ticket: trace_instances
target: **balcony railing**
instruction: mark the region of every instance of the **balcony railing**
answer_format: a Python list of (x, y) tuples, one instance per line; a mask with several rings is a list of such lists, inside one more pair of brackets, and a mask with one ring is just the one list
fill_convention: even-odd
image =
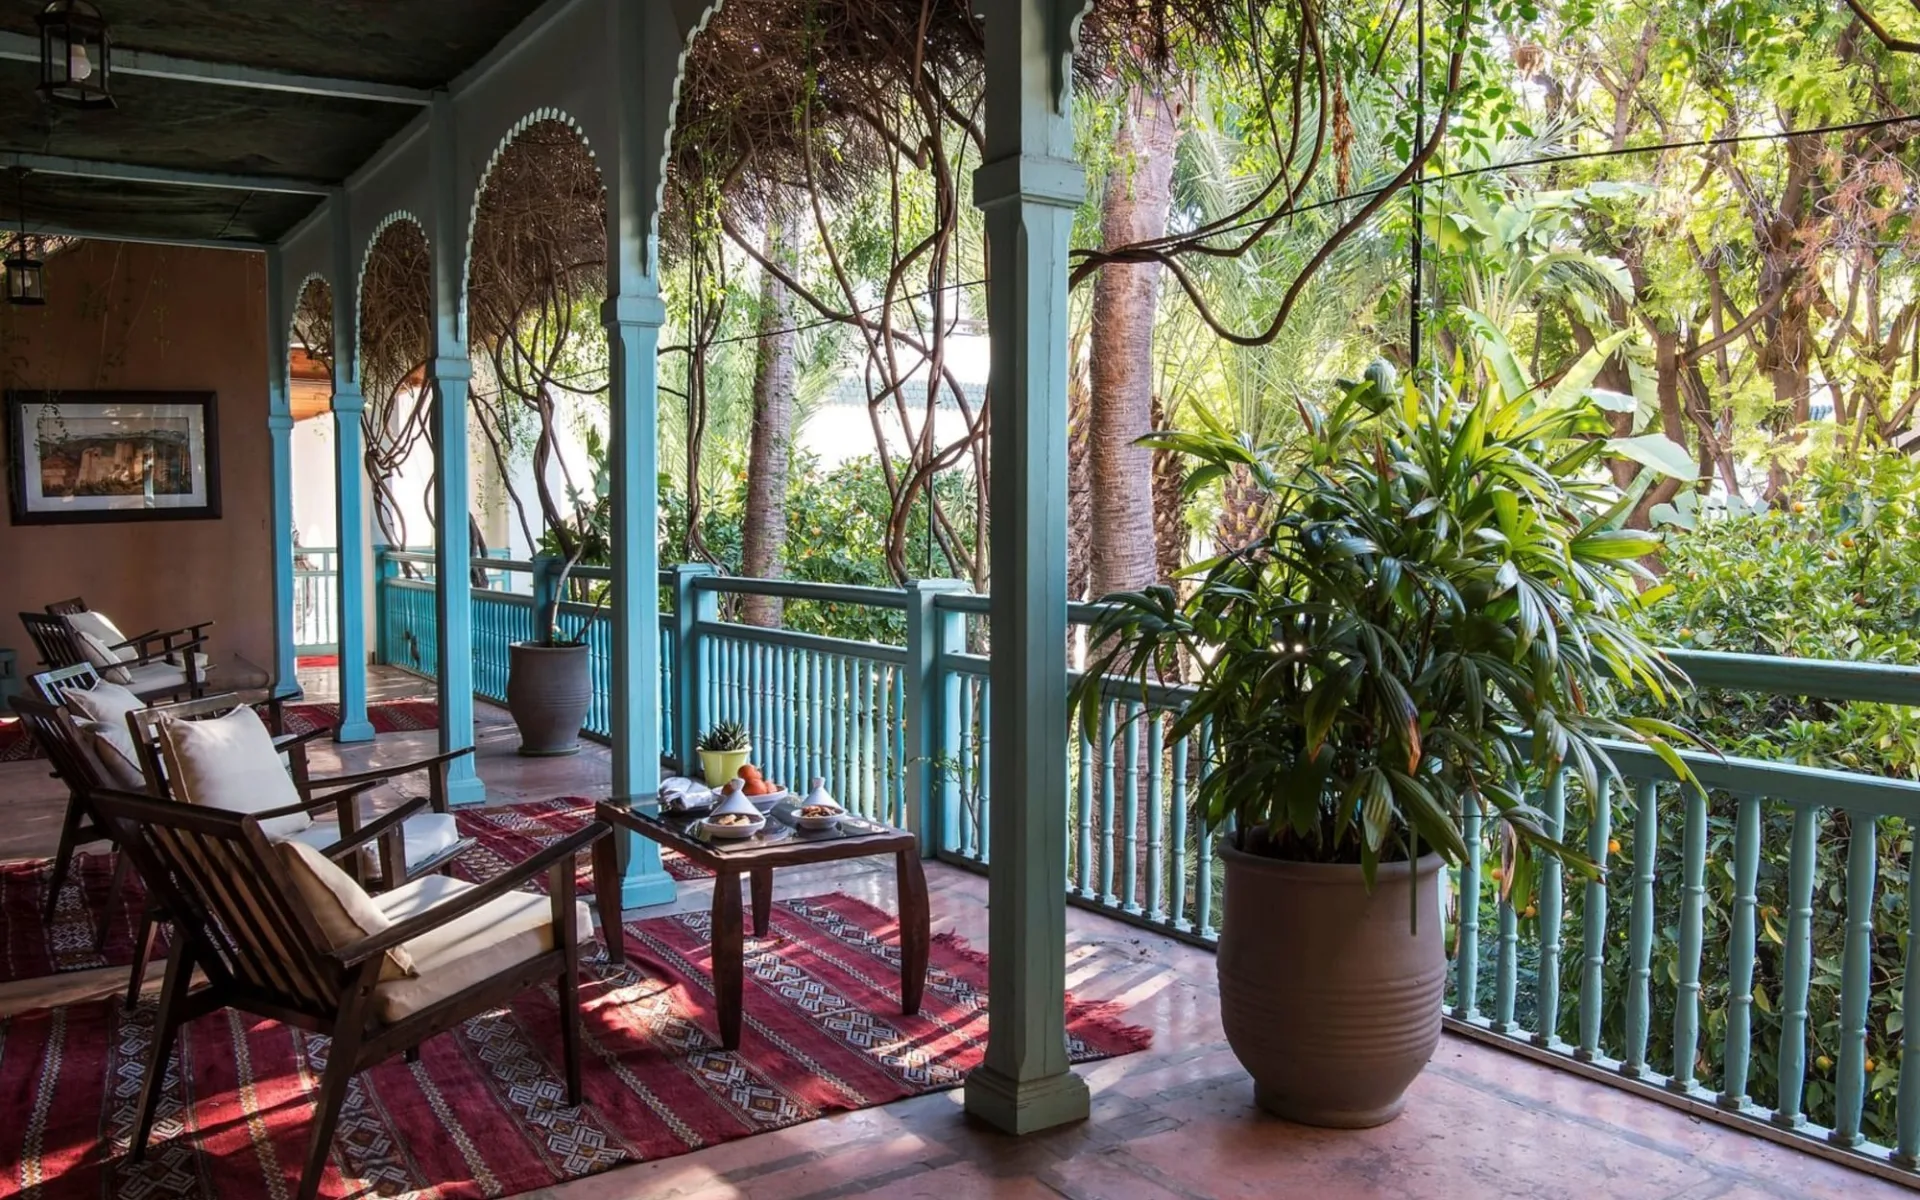
[(338, 577), (337, 548), (295, 546), (294, 551), (293, 629), (296, 655), (318, 655), (335, 653), (338, 647), (337, 623), (338, 611)]
[[(1597, 804), (1568, 775), (1542, 781), (1538, 802), (1556, 833), (1611, 869), (1592, 882), (1547, 865), (1526, 907), (1516, 910), (1476, 835), (1473, 858), (1448, 875), (1453, 973), (1443, 1018), (1451, 1029), (1908, 1183), (1920, 1183), (1920, 1070), (1904, 1072), (1905, 1012), (1919, 1013), (1920, 871), (1911, 870), (1920, 782), (1700, 752), (1686, 757), (1707, 791), (1680, 787), (1658, 757), (1634, 745), (1610, 746), (1623, 779)], [(683, 568), (663, 576), (661, 744), (671, 759), (688, 751), (679, 739), (720, 718), (744, 722), (769, 777), (798, 785), (817, 773), (850, 809), (917, 829), (929, 854), (976, 869), (986, 864), (991, 823), (987, 598), (930, 584), (899, 590), (732, 578)], [(1068, 901), (1195, 943), (1214, 942), (1222, 872), (1212, 837), (1192, 812), (1194, 788), (1205, 769), (1205, 729), (1194, 742), (1170, 738), (1171, 721), (1190, 693), (1117, 684), (1104, 701), (1096, 740), (1072, 730), (1066, 779)], [(1675, 651), (1698, 687), (1835, 701), (1920, 705), (1920, 672), (1898, 667)], [(433, 583), (403, 576), (431, 558), (388, 554), (379, 573), (379, 649), (383, 662), (430, 674), (436, 661)], [(501, 560), (489, 569), (531, 576), (530, 594), (473, 590), (476, 692), (503, 699), (508, 642), (525, 638), (552, 565)], [(725, 620), (728, 598), (750, 593), (870, 615), (889, 641), (858, 641)], [(586, 733), (607, 737), (606, 616), (569, 603), (562, 614), (595, 648), (596, 703)], [(1069, 620), (1084, 628), (1096, 609), (1075, 605)]]

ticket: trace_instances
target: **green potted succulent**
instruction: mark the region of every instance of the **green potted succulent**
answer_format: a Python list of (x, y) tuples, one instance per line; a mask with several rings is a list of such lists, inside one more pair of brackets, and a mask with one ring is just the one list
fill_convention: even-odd
[(748, 734), (740, 722), (720, 721), (709, 728), (697, 739), (696, 748), (701, 756), (703, 777), (709, 786), (719, 787), (736, 776), (750, 758), (752, 749)]
[(1553, 838), (1525, 794), (1544, 772), (1566, 765), (1594, 796), (1613, 769), (1599, 738), (1647, 743), (1685, 777), (1673, 740), (1692, 740), (1668, 722), (1614, 714), (1613, 697), (1638, 688), (1666, 698), (1685, 680), (1632, 631), (1643, 558), (1658, 547), (1655, 535), (1616, 527), (1627, 506), (1605, 479), (1606, 423), (1586, 396), (1465, 396), (1465, 372), (1425, 395), (1378, 366), (1323, 413), (1303, 406), (1308, 444), (1292, 452), (1248, 445), (1216, 425), (1142, 440), (1193, 458), (1190, 491), (1243, 471), (1267, 494), (1255, 539), (1188, 570), (1185, 583), (1110, 596), (1091, 632), (1092, 659), (1072, 698), (1092, 737), (1103, 693), (1161, 682), (1168, 663), (1187, 662), (1195, 695), (1171, 732), (1203, 743), (1208, 758), (1195, 803), (1223, 843), (1225, 896), (1218, 965), (1224, 1029), (1266, 1110), (1310, 1124), (1356, 1128), (1390, 1120), (1437, 1044), (1446, 972), (1437, 872), (1466, 857), (1465, 814), (1479, 811), (1503, 848), (1503, 888), (1524, 908), (1539, 851), (1589, 872), (1599, 869)]

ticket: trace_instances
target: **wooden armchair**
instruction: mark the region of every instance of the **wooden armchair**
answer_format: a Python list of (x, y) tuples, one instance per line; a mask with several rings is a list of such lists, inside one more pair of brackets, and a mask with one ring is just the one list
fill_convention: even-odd
[[(448, 780), (452, 763), (473, 752), (470, 747), (398, 765), (314, 779), (306, 758), (306, 744), (328, 732), (321, 729), (298, 735), (274, 737), (274, 747), (287, 755), (287, 770), (302, 809), (309, 812), (332, 808), (339, 822), (338, 838), (351, 840), (361, 828), (358, 799), (379, 786), (415, 774), (426, 774), (428, 795), (407, 805), (410, 818), (377, 846), (378, 881), (387, 888), (445, 869), (475, 842), (460, 835), (448, 801)], [(145, 774), (146, 792), (166, 798), (199, 803), (190, 786), (171, 780), (161, 730), (168, 721), (199, 722), (224, 719), (245, 706), (236, 695), (227, 694), (144, 708), (128, 715), (127, 720)], [(282, 829), (282, 836), (295, 838), (319, 849), (334, 842), (331, 833), (323, 826), (291, 822), (299, 828)], [(358, 858), (350, 868), (359, 882), (367, 882)], [(265, 819), (289, 814), (278, 812), (257, 814)]]
[[(92, 797), (110, 784), (100, 758), (65, 709), (29, 694), (11, 696), (10, 703), (25, 728), (53, 766), (53, 772), (68, 788), (68, 799), (43, 911), (43, 923), (52, 923), (58, 899), (78, 847), (94, 841), (113, 841), (111, 830), (93, 808)], [(94, 941), (96, 952), (104, 945), (125, 879), (126, 856), (117, 857), (106, 903), (96, 926)], [(114, 780), (120, 787), (132, 781)]]
[(22, 612), (19, 616), (45, 665), (52, 670), (89, 662), (102, 677), (126, 687), (145, 700), (203, 695), (206, 681), (205, 655), (199, 652), (206, 640), (204, 636), (183, 637), (184, 631), (156, 632), (133, 638), (111, 638), (116, 631), (108, 624), (101, 636), (86, 635), (74, 625), (72, 616)]
[[(128, 644), (139, 643), (151, 643), (157, 639), (170, 654), (184, 649), (187, 641), (205, 641), (205, 630), (213, 628), (216, 622), (209, 620), (171, 631), (150, 630), (127, 640)], [(82, 597), (77, 596), (49, 604), (44, 608), (48, 614), (59, 617), (69, 617), (83, 613), (95, 612)], [(177, 647), (174, 643), (176, 638), (182, 644)]]
[[(587, 907), (574, 899), (575, 858), (610, 828), (596, 821), (480, 886), (436, 875), (371, 898), (332, 862), (353, 857), (398, 814), (388, 813), (323, 855), (300, 843), (270, 842), (257, 817), (106, 790), (96, 802), (175, 928), (128, 1160), (143, 1158), (178, 1031), (189, 1020), (230, 1006), (333, 1038), (296, 1200), (316, 1197), (347, 1085), (354, 1075), (399, 1052), (415, 1059), (419, 1043), (548, 980), (558, 980), (563, 1066), (569, 1104), (580, 1104), (577, 958), (580, 938), (592, 935)], [(516, 890), (545, 872), (548, 896)], [(196, 970), (206, 977), (205, 988), (191, 990)]]

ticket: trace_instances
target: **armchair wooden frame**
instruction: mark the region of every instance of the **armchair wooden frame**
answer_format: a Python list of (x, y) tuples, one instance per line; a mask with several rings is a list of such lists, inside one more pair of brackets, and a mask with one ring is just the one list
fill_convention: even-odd
[[(204, 631), (214, 627), (217, 622), (208, 620), (170, 631), (150, 630), (129, 639), (123, 645), (146, 644), (159, 639), (167, 651), (171, 653), (185, 648), (185, 641), (206, 641)], [(83, 597), (77, 596), (45, 605), (45, 611), (50, 615), (60, 617), (93, 611)], [(182, 645), (176, 646), (173, 642), (174, 637), (182, 639)]]
[[(263, 821), (304, 812), (315, 816), (331, 810), (339, 825), (341, 838), (320, 851), (330, 857), (342, 846), (373, 845), (380, 867), (380, 889), (386, 889), (447, 868), (476, 841), (463, 837), (443, 851), (409, 869), (405, 853), (403, 821), (424, 811), (449, 812), (446, 783), (451, 762), (473, 752), (468, 748), (397, 766), (316, 779), (312, 777), (306, 756), (307, 744), (331, 732), (323, 727), (303, 734), (277, 736), (274, 744), (288, 755), (290, 773), (302, 801), (254, 815)], [(128, 722), (152, 796), (176, 802), (167, 779), (159, 742), (158, 727), (163, 716), (192, 721), (227, 714), (244, 701), (230, 693), (146, 708), (129, 714)], [(429, 772), (429, 796), (412, 798), (363, 826), (359, 810), (359, 798), (394, 779), (421, 771)], [(159, 929), (152, 907), (142, 915), (126, 1005), (131, 1008), (136, 1002)], [(359, 853), (341, 863), (357, 883), (368, 886)]]
[[(112, 830), (96, 813), (91, 798), (107, 785), (75, 740), (73, 730), (61, 708), (43, 698), (19, 693), (8, 700), (24, 727), (52, 764), (53, 774), (65, 784), (69, 794), (42, 914), (43, 924), (51, 924), (57, 910), (58, 899), (78, 847), (94, 841), (113, 840)], [(124, 855), (117, 858), (107, 898), (94, 931), (95, 952), (103, 948), (124, 882), (126, 867)]]
[[(382, 932), (331, 950), (259, 825), (259, 818), (104, 789), (96, 802), (175, 928), (128, 1160), (141, 1160), (154, 1123), (169, 1059), (182, 1024), (226, 1006), (331, 1036), (333, 1044), (316, 1099), (315, 1118), (296, 1200), (314, 1200), (351, 1077), (398, 1052), (413, 1056), (420, 1042), (547, 980), (558, 980), (562, 1048), (568, 1102), (582, 1102), (579, 1057), (578, 934), (575, 913), (575, 857), (610, 830), (597, 820), (485, 883), (460, 892)], [(551, 905), (555, 948), (387, 1025), (375, 1019), (373, 999), (385, 953), (535, 879), (544, 871)], [(388, 814), (326, 852), (334, 860), (355, 855), (394, 814)], [(208, 982), (197, 992), (190, 986), (197, 970)]]
[[(142, 689), (134, 686), (134, 693), (144, 699), (170, 698), (184, 693), (197, 698), (204, 693), (206, 678), (196, 653), (207, 641), (203, 634), (174, 643), (173, 637), (184, 635), (185, 631), (156, 632), (128, 639), (110, 648), (117, 650), (134, 649), (135, 657), (122, 660), (117, 666), (131, 668), (159, 663), (178, 666), (185, 677), (180, 683)], [(21, 612), (19, 616), (44, 665), (55, 670), (89, 662), (64, 617), (46, 613)]]

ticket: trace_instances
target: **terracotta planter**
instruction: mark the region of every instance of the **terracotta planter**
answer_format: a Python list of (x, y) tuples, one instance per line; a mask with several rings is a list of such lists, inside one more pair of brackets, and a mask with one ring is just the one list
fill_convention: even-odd
[(1254, 1079), (1256, 1102), (1268, 1112), (1301, 1123), (1338, 1129), (1380, 1125), (1400, 1114), (1404, 1092), (1426, 1064), (1438, 1043), (1446, 970), (1436, 877), (1443, 859), (1431, 854), (1414, 863), (1382, 864), (1369, 894), (1358, 866), (1295, 863), (1247, 854), (1228, 846), (1221, 849), (1226, 866), (1225, 902), (1217, 965), (1225, 1034), (1236, 1055)]
[(750, 746), (739, 750), (719, 751), (699, 750), (702, 763), (702, 777), (708, 786), (717, 788), (736, 776), (741, 768), (750, 760), (752, 751)]
[(505, 700), (521, 736), (520, 754), (528, 756), (563, 756), (579, 752), (579, 735), (592, 699), (588, 646), (549, 646), (518, 642), (509, 647), (509, 674)]

